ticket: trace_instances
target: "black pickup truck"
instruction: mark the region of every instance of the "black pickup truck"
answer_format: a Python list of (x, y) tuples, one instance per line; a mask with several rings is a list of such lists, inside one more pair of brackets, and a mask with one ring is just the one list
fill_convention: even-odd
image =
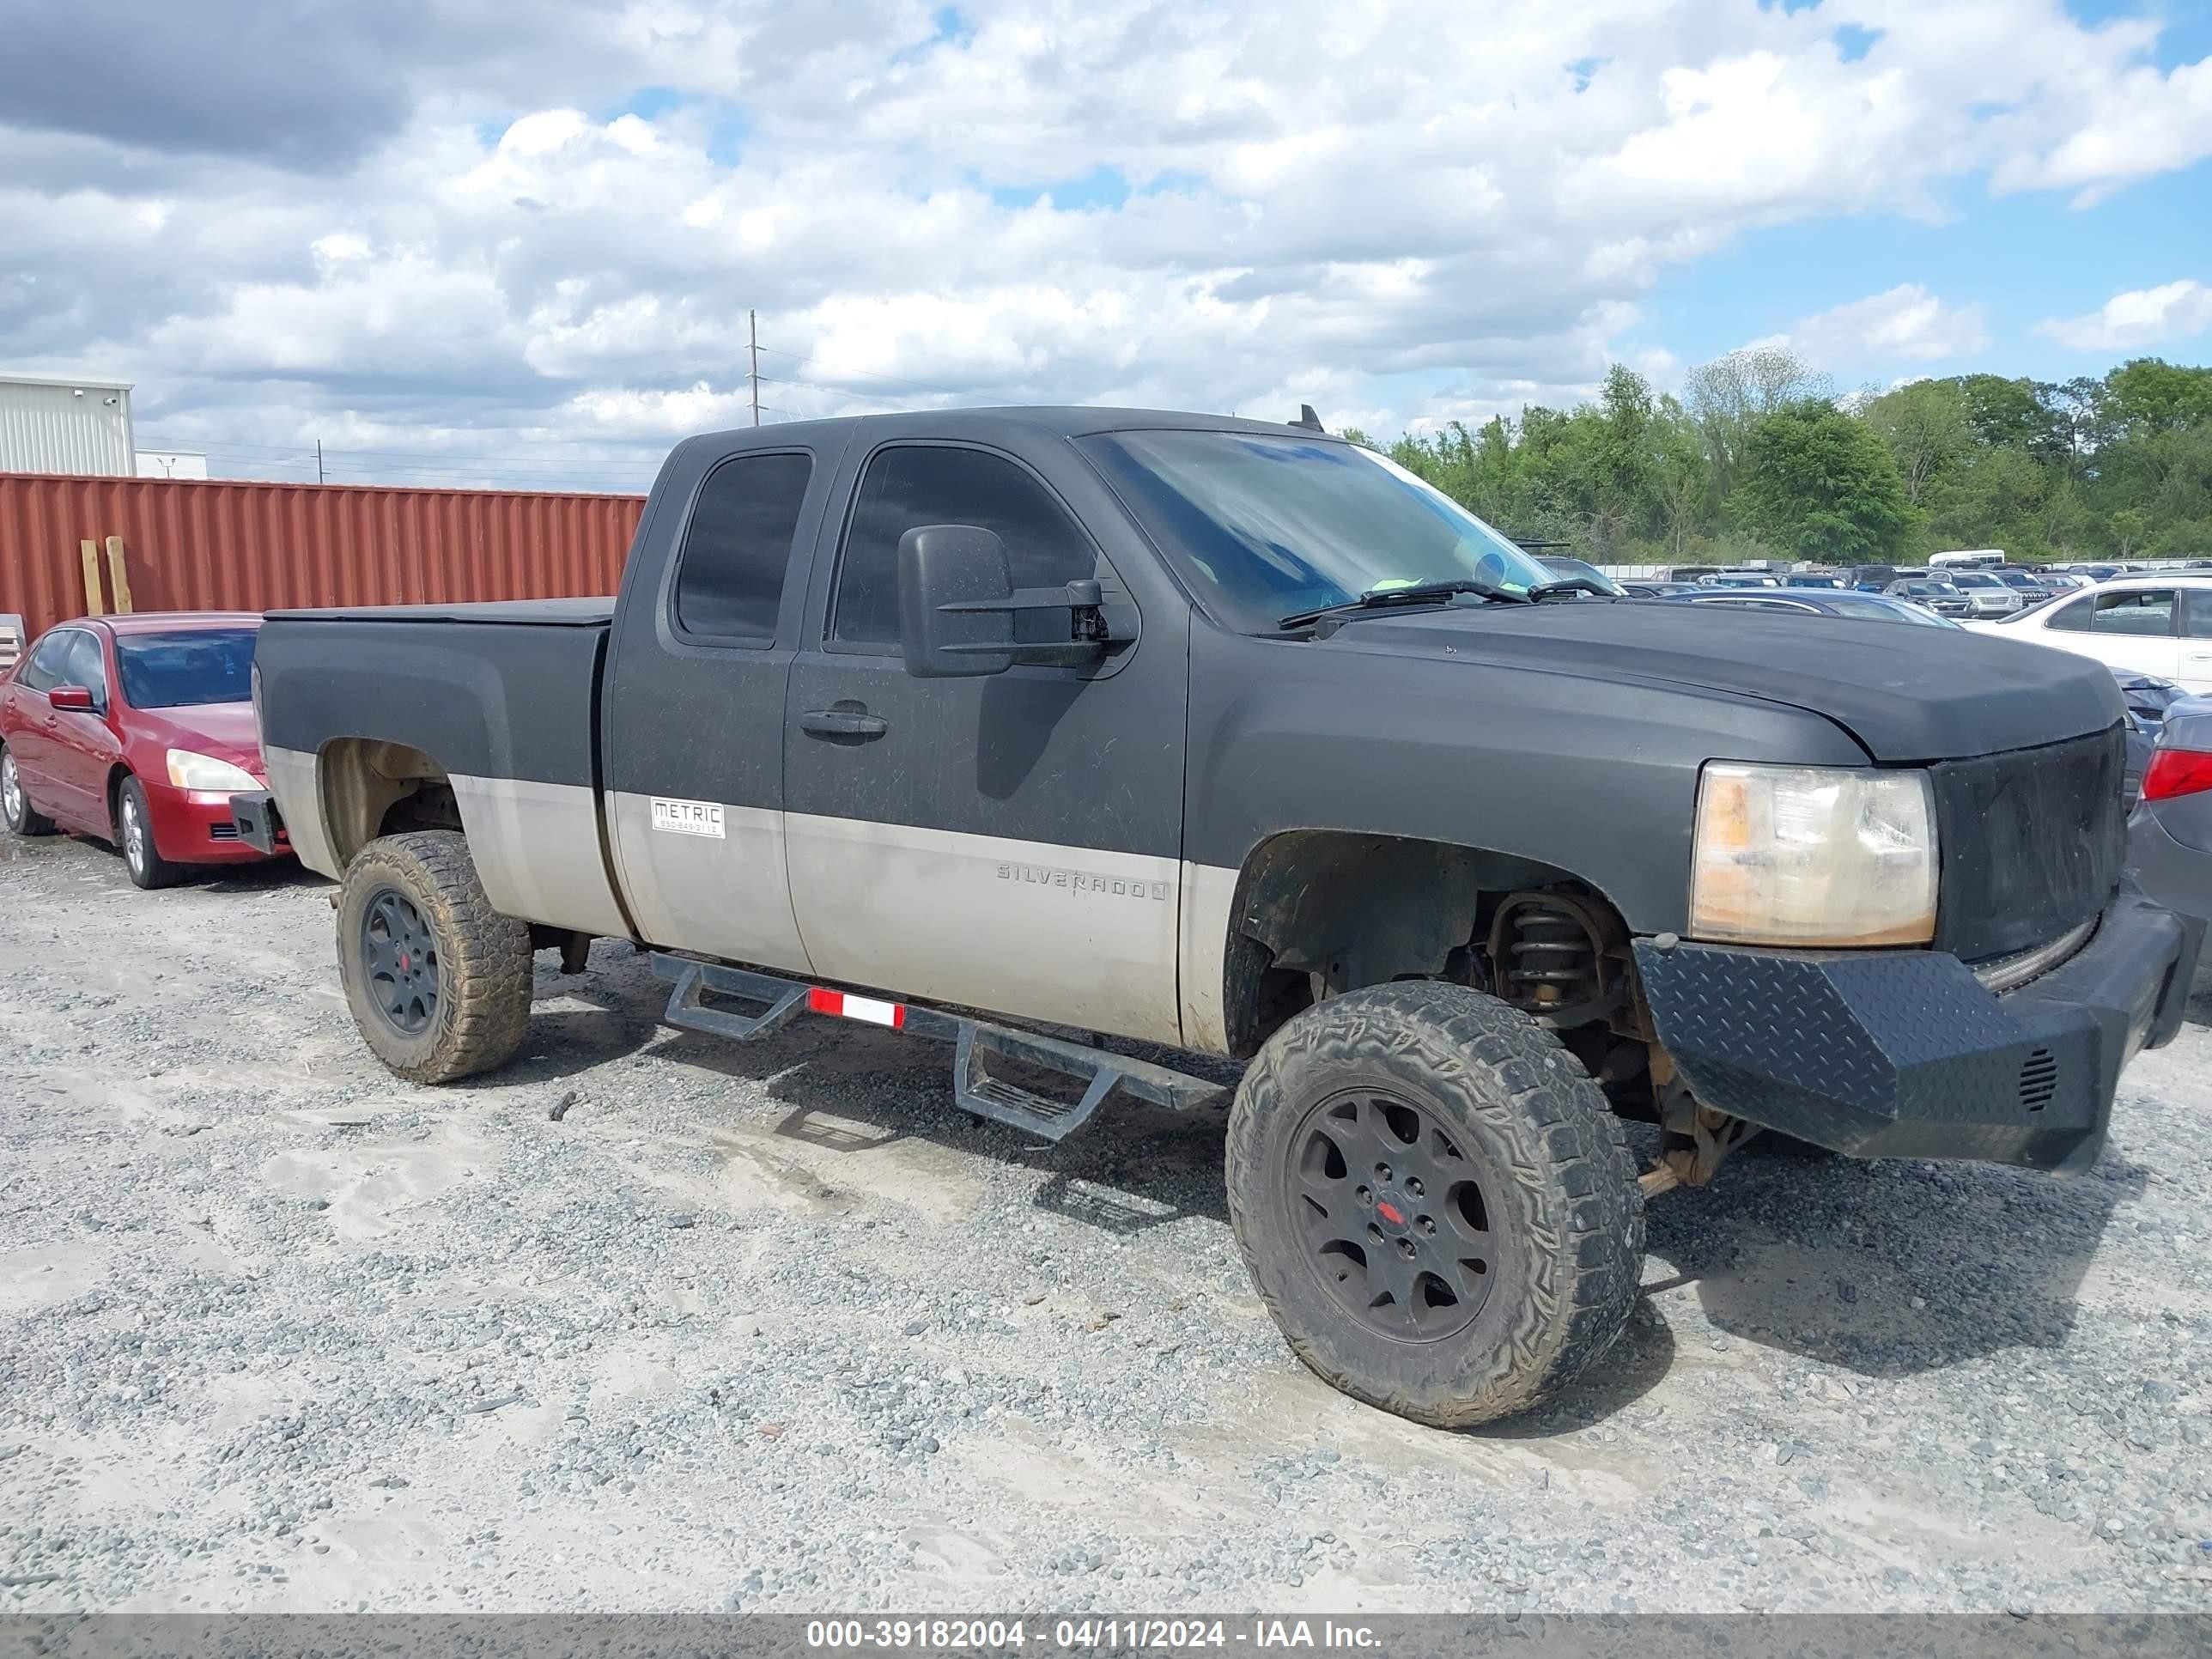
[[(650, 948), (677, 1024), (747, 1039), (805, 1013), (856, 1018), (952, 1043), (957, 1103), (1056, 1140), (1119, 1096), (1193, 1110), (1222, 1091), (1110, 1038), (1249, 1060), (1231, 1107), (1226, 1177), (1233, 1224), (1259, 1291), (1301, 1358), (1352, 1395), (1425, 1422), (1463, 1425), (1528, 1407), (1607, 1347), (1638, 1294), (1646, 1196), (1697, 1182), (1759, 1128), (1850, 1155), (1971, 1158), (2073, 1170), (2097, 1156), (2123, 1065), (2178, 1028), (2199, 933), (2123, 884), (2122, 704), (2101, 665), (1950, 631), (1590, 597), (1383, 457), (1299, 425), (1085, 408), (875, 416), (699, 436), (678, 447), (653, 488), (616, 600), (276, 613), (260, 634), (256, 690), (270, 793), (236, 803), (249, 839), (283, 824), (304, 863), (338, 879), (337, 965), (364, 1040), (401, 1077), (435, 1084), (501, 1064), (524, 1037), (536, 950), (558, 948), (573, 972), (595, 936)], [(1656, 1160), (1638, 1170), (1620, 1119), (1656, 1123)]]

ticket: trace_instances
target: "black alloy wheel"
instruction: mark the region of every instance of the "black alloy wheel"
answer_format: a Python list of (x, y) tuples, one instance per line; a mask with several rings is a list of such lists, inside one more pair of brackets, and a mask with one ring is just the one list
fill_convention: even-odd
[(400, 1035), (414, 1037), (427, 1030), (436, 1017), (441, 987), (436, 939), (416, 906), (398, 890), (386, 887), (373, 896), (364, 912), (361, 932), (361, 960), (371, 999), (384, 1019)]
[(1442, 1125), (1419, 1105), (1363, 1089), (1334, 1097), (1311, 1108), (1290, 1139), (1286, 1191), (1295, 1209), (1294, 1223), (1323, 1288), (1342, 1308), (1377, 1335), (1401, 1342), (1440, 1341), (1462, 1332), (1477, 1317), (1491, 1291), (1493, 1245), (1487, 1206), (1470, 1162)]

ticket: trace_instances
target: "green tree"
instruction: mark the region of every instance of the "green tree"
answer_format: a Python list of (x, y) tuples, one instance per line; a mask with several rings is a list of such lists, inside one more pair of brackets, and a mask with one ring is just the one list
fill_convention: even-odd
[(1803, 557), (1839, 563), (1889, 560), (1903, 547), (1913, 525), (1902, 478), (1887, 447), (1868, 425), (1826, 402), (1806, 398), (1763, 416), (1751, 426), (1744, 445), (1740, 480), (1729, 500), (1731, 514), (1740, 524)]
[(1686, 405), (1705, 442), (1716, 505), (1732, 492), (1751, 428), (1762, 416), (1796, 401), (1831, 398), (1833, 386), (1795, 354), (1783, 348), (1760, 347), (1738, 350), (1691, 370), (1686, 380)]
[(1923, 380), (1905, 385), (1864, 404), (1863, 418), (1887, 445), (1902, 477), (1907, 502), (1917, 505), (1933, 482), (1959, 467), (1975, 440), (1963, 391), (1956, 382)]
[[(1395, 441), (1391, 456), (1512, 536), (1566, 542), (1590, 557), (1626, 563), (1708, 562), (1877, 546), (1896, 556), (1943, 548), (1998, 547), (2016, 557), (2212, 556), (2212, 371), (2144, 358), (2062, 383), (1984, 374), (1919, 381), (1858, 399), (1856, 416), (1834, 409), (1826, 383), (1786, 350), (1741, 351), (1690, 372), (1679, 403), (1624, 366), (1613, 367), (1593, 401), (1567, 409), (1540, 406)], [(1869, 458), (1843, 440), (1850, 428), (1870, 440), (1893, 465), (1899, 496), (1893, 505)], [(1768, 417), (1787, 410), (1805, 431), (1768, 428)], [(1755, 438), (1761, 434), (1758, 477), (1748, 476)]]
[(2212, 422), (2212, 368), (2179, 367), (2154, 358), (2134, 359), (2112, 370), (2106, 380), (2105, 410), (2112, 425), (2120, 435), (2142, 436), (2154, 433), (2183, 431)]

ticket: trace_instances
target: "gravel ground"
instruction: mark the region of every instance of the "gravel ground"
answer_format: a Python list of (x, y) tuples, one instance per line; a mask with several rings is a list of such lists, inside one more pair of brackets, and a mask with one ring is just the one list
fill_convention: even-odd
[(1577, 1610), (2202, 1608), (2212, 1582), (2211, 1033), (2197, 1024), (2127, 1074), (2112, 1149), (2092, 1176), (2063, 1183), (1992, 1169), (1741, 1158), (1712, 1188), (1654, 1203), (1646, 1298), (1622, 1345), (1545, 1414), (1464, 1436), (1420, 1429), (1336, 1396), (1295, 1364), (1250, 1294), (1224, 1218), (1221, 1123), (1133, 1110), (1055, 1150), (955, 1112), (938, 1046), (818, 1019), (745, 1047), (662, 1030), (647, 961), (605, 944), (577, 981), (541, 964), (534, 1040), (497, 1079), (438, 1091), (399, 1085), (361, 1048), (336, 987), (326, 886), (286, 869), (138, 894), (102, 847), (0, 843), (0, 1609)]

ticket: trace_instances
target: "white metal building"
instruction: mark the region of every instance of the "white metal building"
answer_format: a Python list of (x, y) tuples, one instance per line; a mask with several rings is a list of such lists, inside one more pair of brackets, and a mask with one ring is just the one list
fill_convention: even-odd
[(129, 384), (0, 374), (0, 471), (77, 474), (126, 477), (136, 475)]

